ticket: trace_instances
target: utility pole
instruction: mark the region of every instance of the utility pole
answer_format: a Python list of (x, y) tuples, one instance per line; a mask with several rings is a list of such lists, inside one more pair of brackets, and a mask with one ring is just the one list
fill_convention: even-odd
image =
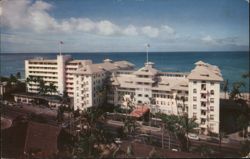
[(164, 147), (164, 123), (162, 123), (162, 150)]

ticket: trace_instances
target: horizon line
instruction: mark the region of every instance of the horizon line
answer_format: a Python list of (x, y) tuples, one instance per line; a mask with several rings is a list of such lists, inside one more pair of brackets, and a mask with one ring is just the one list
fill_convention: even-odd
[[(199, 53), (212, 52), (249, 52), (250, 50), (238, 50), (234, 51), (152, 51), (148, 53), (192, 53), (190, 52), (196, 53), (201, 52)], [(73, 53), (146, 53), (143, 51), (134, 51), (136, 52), (128, 51), (129, 52), (123, 51), (117, 51), (105, 52), (107, 51), (103, 52), (94, 52), (86, 51), (84, 52), (78, 51), (74, 52), (62, 52), (62, 54)], [(18, 53), (22, 54), (37, 53), (41, 54), (44, 53), (44, 54), (48, 53), (55, 54), (59, 54), (59, 52), (0, 52), (0, 54), (20, 54)]]

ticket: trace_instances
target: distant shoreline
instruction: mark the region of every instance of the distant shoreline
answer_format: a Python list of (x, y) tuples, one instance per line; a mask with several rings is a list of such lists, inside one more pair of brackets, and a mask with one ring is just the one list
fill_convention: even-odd
[[(227, 52), (234, 53), (249, 53), (250, 51), (153, 51), (148, 53), (212, 53), (210, 52), (215, 53), (223, 53)], [(64, 52), (61, 54), (69, 54), (67, 53), (72, 54), (72, 53), (75, 54), (79, 54), (84, 53), (88, 54), (91, 53), (95, 54), (98, 53), (96, 54), (105, 53), (103, 54), (107, 53), (109, 54), (112, 53), (127, 53), (131, 54), (136, 53), (146, 53), (144, 52), (139, 51), (131, 52), (132, 51), (126, 52), (113, 51), (111, 52)], [(60, 54), (57, 52), (1, 52), (0, 55), (13, 54)]]

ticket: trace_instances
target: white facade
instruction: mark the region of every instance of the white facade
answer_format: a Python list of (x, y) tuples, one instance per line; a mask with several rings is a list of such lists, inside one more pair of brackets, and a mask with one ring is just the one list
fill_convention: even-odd
[[(25, 67), (26, 77), (31, 76), (41, 76), (46, 83), (53, 82), (57, 88), (58, 91), (61, 95), (65, 90), (70, 97), (74, 97), (74, 109), (78, 109), (83, 110), (90, 107), (102, 105), (103, 97), (104, 82), (108, 79), (112, 81), (112, 88), (107, 96), (107, 102), (116, 106), (126, 107), (127, 100), (129, 100), (134, 104), (147, 104), (150, 108), (151, 112), (160, 112), (168, 114), (181, 115), (185, 112), (188, 113), (189, 118), (196, 117), (198, 123), (200, 128), (200, 132), (206, 134), (210, 131), (215, 133), (219, 133), (219, 117), (220, 82), (223, 81), (219, 68), (201, 61), (195, 63), (196, 67), (189, 73), (171, 72), (161, 72), (154, 68), (154, 64), (150, 62), (146, 63), (145, 66), (137, 70), (133, 70), (134, 65), (126, 61), (120, 61), (114, 62), (108, 59), (104, 60), (103, 63), (93, 64), (91, 60), (72, 60), (70, 56), (59, 55), (56, 60), (33, 59), (25, 61)], [(27, 87), (29, 92), (37, 92), (37, 86), (35, 84)]]
[[(54, 94), (58, 94), (62, 95), (65, 90), (71, 98), (74, 94), (73, 85), (73, 74), (80, 66), (88, 64), (93, 62), (90, 60), (72, 60), (70, 55), (59, 55), (58, 54), (57, 59), (49, 59), (37, 58), (35, 59), (25, 60), (25, 77), (33, 76), (40, 77), (45, 81), (47, 85), (50, 83), (54, 83), (57, 89), (57, 93)], [(28, 92), (37, 93), (37, 83), (31, 83), (33, 84), (27, 86), (28, 88)]]
[(200, 129), (200, 133), (206, 134), (210, 131), (215, 133), (219, 133), (219, 109), (220, 87), (220, 81), (223, 81), (218, 67), (199, 61), (196, 65), (195, 69), (190, 73), (160, 72), (153, 67), (153, 63), (146, 63), (144, 68), (134, 71), (117, 71), (112, 77), (112, 82), (113, 88), (107, 102), (118, 106), (126, 107), (126, 98), (135, 104), (145, 104), (149, 106), (152, 112), (160, 112), (168, 114), (181, 115), (185, 112), (188, 113), (189, 118), (196, 117), (196, 121), (199, 125)]
[(112, 72), (114, 72), (120, 69), (124, 70), (133, 68), (133, 64), (130, 63), (126, 61), (122, 61), (112, 62), (112, 61), (108, 59), (103, 62), (104, 63), (94, 64), (90, 64), (83, 66), (76, 71), (74, 75), (74, 109), (78, 109), (83, 110), (93, 106), (100, 106), (102, 103), (104, 99), (103, 98), (103, 84)]

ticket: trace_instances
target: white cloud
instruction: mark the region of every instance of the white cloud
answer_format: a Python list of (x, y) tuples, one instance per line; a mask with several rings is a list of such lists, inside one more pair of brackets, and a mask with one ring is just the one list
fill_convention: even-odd
[(99, 33), (102, 35), (113, 35), (119, 31), (120, 29), (119, 27), (109, 21), (105, 20), (103, 21), (98, 22), (96, 27), (97, 27), (98, 34)]
[(209, 35), (205, 35), (207, 36), (201, 38), (202, 41), (208, 44), (217, 44), (216, 40)]
[(163, 34), (175, 34), (175, 30), (166, 25), (159, 27), (145, 26), (137, 27), (131, 24), (125, 27), (119, 26), (108, 20), (94, 21), (88, 18), (77, 18), (73, 17), (59, 20), (51, 16), (48, 11), (52, 10), (53, 6), (46, 2), (39, 0), (34, 2), (30, 0), (11, 0), (13, 1), (6, 0), (2, 0), (2, 9), (0, 7), (0, 15), (2, 10), (2, 22), (3, 26), (9, 29), (19, 30), (25, 30), (34, 31), (39, 33), (48, 32), (70, 32), (79, 31), (107, 36), (115, 35), (136, 36), (144, 35), (150, 38), (154, 38), (158, 37), (160, 33)]
[(167, 33), (168, 34), (175, 34), (176, 33), (174, 29), (167, 25), (163, 25), (162, 27), (161, 25), (161, 30)]
[(146, 27), (142, 27), (142, 29), (141, 29), (143, 34), (144, 34), (149, 37), (154, 38), (158, 36), (159, 34), (159, 30), (160, 29), (149, 26), (144, 26)]
[(138, 35), (137, 28), (135, 26), (131, 25), (130, 25), (128, 27), (123, 30), (123, 34), (125, 35), (134, 36)]

